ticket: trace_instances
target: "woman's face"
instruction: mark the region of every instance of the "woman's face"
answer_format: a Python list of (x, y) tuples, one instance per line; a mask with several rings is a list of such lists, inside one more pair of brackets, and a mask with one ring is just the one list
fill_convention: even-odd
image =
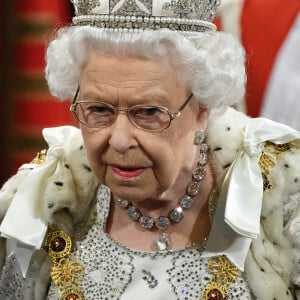
[[(195, 130), (205, 130), (207, 114), (193, 99), (186, 107), (180, 116), (171, 122), (170, 127), (160, 132), (144, 131), (133, 126), (128, 119), (126, 112), (119, 112), (113, 124), (105, 128), (89, 128), (83, 125), (81, 126), (87, 154), (91, 167), (101, 183), (109, 186), (113, 194), (126, 199), (137, 201), (152, 198), (163, 198), (164, 192), (168, 191), (184, 193), (186, 186), (191, 180), (191, 173), (195, 165), (195, 161), (198, 156), (198, 148), (192, 144)], [(183, 84), (179, 82), (176, 72), (170, 65), (161, 62), (135, 58), (118, 59), (113, 57), (93, 55), (84, 67), (81, 78), (79, 99), (99, 101), (106, 102), (115, 106), (125, 108), (139, 104), (164, 106), (172, 113), (176, 112), (189, 95)]]

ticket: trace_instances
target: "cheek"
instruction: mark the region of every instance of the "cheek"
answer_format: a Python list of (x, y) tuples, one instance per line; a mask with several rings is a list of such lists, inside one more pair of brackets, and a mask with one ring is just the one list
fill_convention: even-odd
[(157, 178), (163, 186), (171, 186), (176, 180), (180, 174), (189, 174), (193, 168), (194, 160), (194, 154), (196, 150), (192, 143), (193, 135), (187, 134), (184, 138), (178, 139), (174, 136), (171, 137), (167, 143), (166, 140), (161, 140), (159, 149), (153, 157), (155, 164), (154, 173)]
[(170, 149), (167, 149), (167, 147), (162, 147), (160, 153), (159, 151), (158, 155), (153, 158), (154, 163), (154, 167), (153, 169), (154, 175), (157, 180), (162, 187), (162, 189), (166, 189), (169, 186), (174, 182), (174, 178), (173, 178), (176, 172), (175, 171), (177, 165), (175, 153)]
[(104, 172), (104, 166), (101, 159), (105, 146), (105, 141), (101, 135), (97, 134), (94, 132), (87, 129), (81, 129), (86, 152), (87, 158), (92, 169), (97, 178), (102, 182), (103, 182)]

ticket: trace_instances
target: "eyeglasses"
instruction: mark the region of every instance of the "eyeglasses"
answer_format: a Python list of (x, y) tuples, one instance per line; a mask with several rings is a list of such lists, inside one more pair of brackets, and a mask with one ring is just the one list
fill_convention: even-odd
[(116, 107), (108, 103), (98, 101), (82, 100), (76, 101), (79, 93), (79, 88), (78, 88), (69, 110), (75, 115), (79, 122), (90, 128), (102, 128), (110, 126), (117, 118), (117, 113), (122, 111), (127, 113), (127, 116), (132, 125), (142, 130), (149, 131), (160, 131), (170, 127), (171, 121), (180, 116), (181, 113), (191, 99), (193, 94), (189, 96), (177, 112), (171, 114), (167, 108), (161, 106), (143, 105), (136, 105), (126, 108)]

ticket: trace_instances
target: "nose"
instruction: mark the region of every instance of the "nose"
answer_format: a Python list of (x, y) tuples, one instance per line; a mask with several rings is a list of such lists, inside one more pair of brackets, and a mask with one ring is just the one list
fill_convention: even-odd
[(126, 112), (119, 112), (114, 122), (110, 127), (111, 132), (110, 135), (109, 143), (110, 147), (117, 152), (122, 153), (126, 152), (129, 149), (138, 146), (138, 143), (136, 138), (136, 134), (137, 128), (134, 127), (130, 122), (127, 116)]

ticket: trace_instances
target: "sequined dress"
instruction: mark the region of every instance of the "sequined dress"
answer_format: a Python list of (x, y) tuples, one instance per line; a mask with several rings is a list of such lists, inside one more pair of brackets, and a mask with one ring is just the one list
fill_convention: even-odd
[[(202, 288), (210, 281), (211, 276), (206, 270), (207, 262), (207, 258), (203, 258), (201, 254), (205, 245), (201, 242), (183, 249), (167, 251), (151, 252), (135, 251), (124, 246), (111, 239), (109, 235), (105, 232), (106, 222), (109, 211), (110, 191), (103, 187), (99, 189), (97, 205), (97, 214), (96, 221), (84, 239), (84, 240), (77, 242), (77, 249), (74, 254), (74, 258), (82, 262), (85, 268), (85, 274), (80, 281), (80, 285), (83, 289), (87, 299), (117, 299), (126, 300), (141, 299), (145, 300), (156, 299), (173, 300), (171, 299), (189, 300), (200, 299)], [(243, 277), (239, 277), (236, 282), (232, 286), (229, 299), (241, 299), (239, 300), (251, 299), (249, 290)], [(58, 300), (58, 290), (52, 285), (49, 292), (48, 300)]]
[[(94, 218), (91, 219), (92, 224), (85, 237), (76, 242), (76, 249), (73, 254), (73, 259), (81, 262), (84, 266), (84, 274), (79, 280), (79, 284), (84, 292), (86, 299), (108, 300), (112, 299), (129, 300), (139, 299), (148, 300), (176, 300), (199, 300), (203, 289), (211, 279), (211, 275), (207, 270), (207, 264), (208, 258), (201, 256), (205, 246), (203, 241), (181, 249), (156, 252), (149, 252), (132, 250), (116, 242), (105, 232), (106, 222), (108, 216), (110, 203), (110, 192), (108, 188), (101, 186), (98, 192)], [(8, 300), (19, 300), (23, 299), (20, 292), (22, 283), (22, 277), (13, 257), (9, 257), (2, 274), (0, 293)], [(248, 300), (252, 299), (247, 283), (243, 276), (239, 276), (231, 286), (229, 292), (229, 299)], [(58, 288), (52, 283), (46, 300), (59, 300)], [(19, 283), (12, 286), (11, 282)]]

